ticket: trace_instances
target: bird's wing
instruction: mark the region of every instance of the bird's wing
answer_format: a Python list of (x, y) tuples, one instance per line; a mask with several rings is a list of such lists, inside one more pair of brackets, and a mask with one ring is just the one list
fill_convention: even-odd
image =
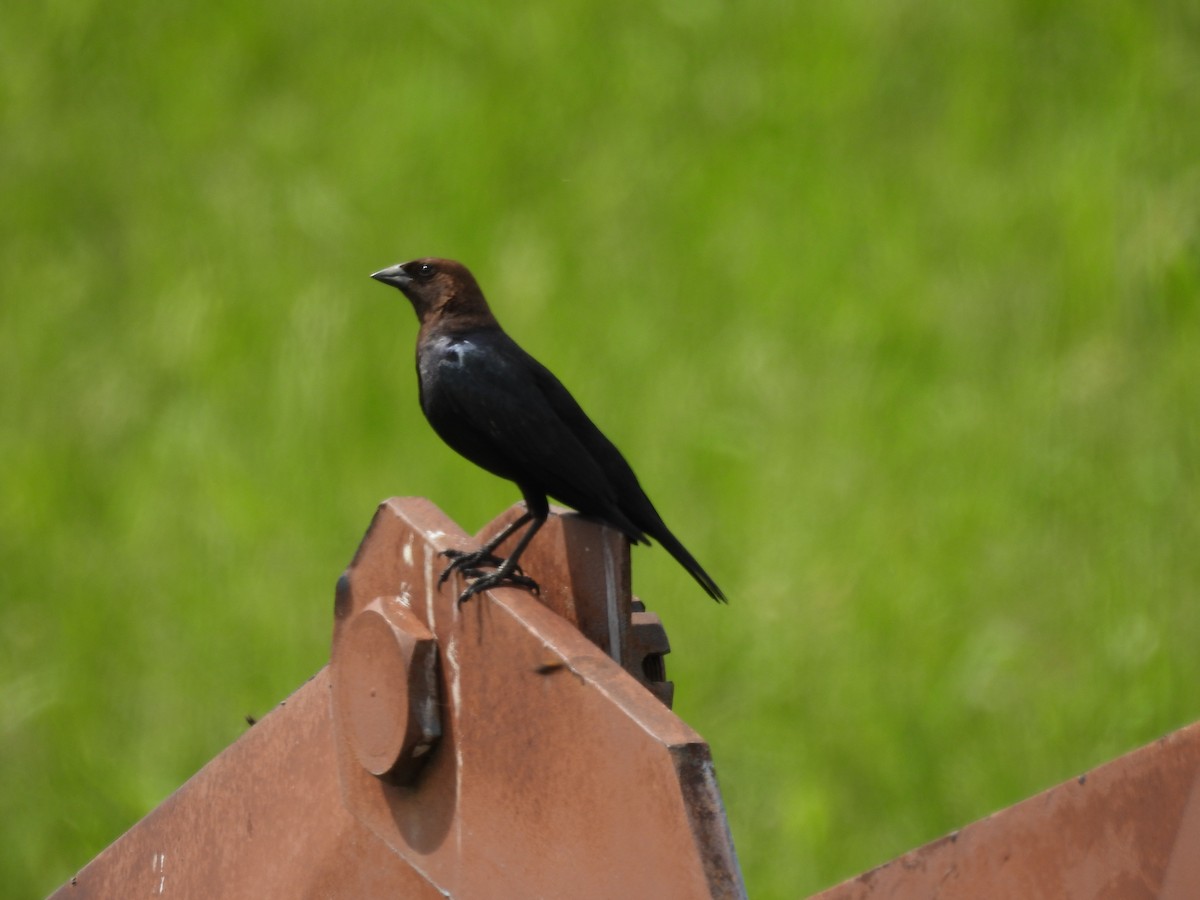
[[(641, 486), (634, 472), (620, 452), (594, 424), (569, 393), (549, 371), (539, 366), (537, 375), (544, 394), (560, 421), (564, 422), (604, 472), (605, 479), (615, 492), (619, 515), (625, 521), (631, 523), (643, 542), (649, 536), (657, 540), (698, 582), (712, 598), (724, 602), (725, 596), (719, 587), (666, 525)], [(634, 532), (626, 531), (632, 538)]]
[(539, 366), (538, 379), (543, 392), (558, 418), (566, 424), (577, 439), (605, 473), (606, 480), (611, 484), (622, 502), (644, 499), (645, 495), (631, 467), (617, 448), (591, 420), (567, 390), (548, 369)]
[(603, 442), (604, 438), (553, 375), (505, 335), (488, 335), (486, 340), (464, 340), (455, 345), (454, 352), (447, 352), (423, 384), (422, 404), (433, 427), (451, 447), (480, 466), (525, 488), (545, 493), (581, 511), (606, 518), (636, 541), (643, 538), (641, 530), (626, 519), (619, 509), (618, 487), (589, 447), (591, 434), (578, 428), (580, 417)]

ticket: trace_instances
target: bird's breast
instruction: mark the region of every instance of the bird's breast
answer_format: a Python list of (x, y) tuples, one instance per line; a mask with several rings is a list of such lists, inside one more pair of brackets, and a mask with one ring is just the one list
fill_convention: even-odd
[(478, 353), (478, 347), (468, 340), (448, 338), (439, 338), (421, 354), (420, 367), (422, 380), (435, 380), (442, 374), (461, 373)]

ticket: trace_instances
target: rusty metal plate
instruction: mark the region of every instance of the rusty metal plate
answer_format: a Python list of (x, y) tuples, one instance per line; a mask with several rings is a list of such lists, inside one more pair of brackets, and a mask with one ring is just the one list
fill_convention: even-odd
[[(454, 897), (504, 896), (500, 885), (513, 885), (514, 896), (605, 898), (623, 895), (677, 897), (744, 896), (707, 745), (617, 662), (639, 653), (630, 636), (627, 545), (608, 529), (578, 517), (553, 515), (522, 560), (527, 572), (541, 584), (540, 597), (516, 588), (495, 589), (459, 605), (462, 584), (456, 576), (439, 589), (436, 581), (445, 564), (440, 550), (473, 546), (433, 504), (411, 499), (384, 504), (342, 583), (338, 603), (338, 632), (385, 592), (395, 594), (435, 633), (441, 653), (444, 684), (443, 736), (421, 776), (411, 788), (380, 784), (343, 748), (338, 758), (347, 805), (378, 838)], [(515, 508), (480, 532), (491, 535), (521, 511)], [(568, 617), (599, 637), (599, 645), (583, 638)]]
[(56, 892), (54, 900), (124, 900), (137, 897), (210, 898), (327, 898), (333, 900), (391, 897), (443, 899), (445, 895), (403, 860), (368, 835), (345, 806), (337, 779), (330, 713), (330, 677), (325, 668), (275, 710), (271, 712)]
[[(76, 875), (55, 897), (295, 898), (702, 897), (745, 897), (707, 744), (660, 701), (666, 636), (654, 617), (634, 619), (625, 539), (577, 516), (552, 515), (521, 562), (541, 586), (541, 597), (513, 588), (495, 589), (458, 604), (459, 577), (437, 586), (446, 547), (470, 547), (474, 542), (428, 501), (411, 498), (384, 502), (339, 586), (335, 606), (332, 663)], [(518, 508), (483, 530), (489, 535), (519, 512)]]
[(1200, 897), (1200, 722), (949, 835), (815, 896), (812, 900), (988, 900), (1075, 900), (1156, 898), (1182, 900)]

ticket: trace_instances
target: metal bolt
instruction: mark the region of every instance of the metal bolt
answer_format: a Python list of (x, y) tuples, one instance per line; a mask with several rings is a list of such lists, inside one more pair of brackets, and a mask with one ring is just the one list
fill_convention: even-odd
[(437, 673), (437, 643), (427, 627), (398, 597), (377, 597), (347, 624), (333, 651), (334, 710), (341, 730), (360, 764), (373, 775), (396, 784), (412, 784), (428, 754), (441, 735)]

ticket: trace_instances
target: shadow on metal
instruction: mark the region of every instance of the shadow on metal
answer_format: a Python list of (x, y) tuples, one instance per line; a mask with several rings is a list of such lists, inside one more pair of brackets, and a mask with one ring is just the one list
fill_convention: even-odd
[[(671, 686), (663, 676), (666, 632), (630, 595), (628, 545), (621, 534), (557, 510), (521, 561), (541, 586), (540, 598), (518, 588), (498, 588), (458, 605), (459, 576), (438, 587), (446, 548), (471, 548), (475, 543), (426, 499), (402, 498), (382, 503), (337, 591), (331, 663), (64, 885), (53, 897), (295, 898), (745, 897), (707, 744), (669, 710)], [(480, 532), (491, 535), (522, 511), (516, 506)]]

